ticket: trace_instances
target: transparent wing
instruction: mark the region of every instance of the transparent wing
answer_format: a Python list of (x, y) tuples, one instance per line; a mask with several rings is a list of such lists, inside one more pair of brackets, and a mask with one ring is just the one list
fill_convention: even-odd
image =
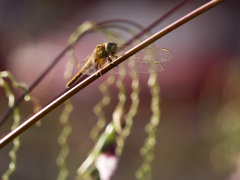
[(78, 64), (78, 69), (82, 69), (90, 57), (92, 55), (88, 55), (85, 59), (81, 60)]
[[(141, 73), (148, 73), (165, 70), (164, 69), (160, 62), (168, 61), (172, 59), (173, 55), (169, 50), (162, 48), (147, 47), (137, 53), (133, 56), (126, 60), (111, 71), (109, 72), (111, 73), (122, 74)], [(118, 56), (122, 55), (132, 48), (133, 47), (125, 46), (120, 49), (119, 50), (116, 55)]]
[(91, 55), (90, 55), (86, 58), (79, 62), (78, 67), (81, 71), (82, 69), (82, 74), (90, 75), (96, 72), (97, 71), (97, 67), (95, 65), (95, 60), (96, 48)]

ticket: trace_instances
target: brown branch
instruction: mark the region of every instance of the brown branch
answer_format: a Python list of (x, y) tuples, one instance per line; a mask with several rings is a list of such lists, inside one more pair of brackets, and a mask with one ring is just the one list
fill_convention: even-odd
[[(100, 77), (100, 69), (97, 73), (90, 76), (86, 79), (59, 97), (39, 111), (26, 120), (20, 125), (5, 136), (0, 140), (0, 149), (2, 148), (12, 140), (23, 132), (38, 121), (40, 119), (57, 107), (65, 101), (81, 90)], [(187, 22), (206, 11), (220, 3), (225, 0), (212, 0), (178, 20), (162, 30), (158, 32), (146, 40), (136, 46), (118, 58), (117, 59), (114, 63), (107, 66), (101, 70), (101, 74), (104, 74), (115, 67), (116, 66), (136, 53), (152, 43), (158, 39)]]

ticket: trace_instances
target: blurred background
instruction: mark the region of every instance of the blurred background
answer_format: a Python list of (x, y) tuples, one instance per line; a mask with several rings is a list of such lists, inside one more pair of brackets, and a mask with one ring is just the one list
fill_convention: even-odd
[[(157, 135), (157, 142), (155, 150), (155, 158), (152, 164), (153, 168), (153, 179), (172, 180), (210, 179), (215, 180), (240, 180), (240, 144), (239, 140), (240, 132), (240, 52), (240, 33), (239, 15), (240, 0), (228, 0), (213, 8), (156, 41), (155, 46), (169, 49), (175, 56), (171, 61), (164, 63), (165, 71), (159, 73), (159, 82), (161, 89), (161, 117), (159, 129)], [(135, 21), (145, 27), (179, 3), (177, 0), (165, 1), (127, 1), (91, 0), (87, 1), (47, 0), (20, 1), (12, 0), (0, 0), (0, 71), (7, 70), (13, 74), (17, 81), (30, 85), (53, 60), (67, 45), (69, 37), (77, 27), (87, 20), (98, 22), (110, 19), (127, 19)], [(42, 119), (41, 127), (33, 126), (21, 135), (21, 146), (17, 154), (17, 170), (11, 175), (11, 179), (56, 179), (59, 172), (55, 162), (60, 150), (57, 139), (62, 129), (59, 119), (63, 106), (59, 106)], [(99, 79), (71, 98), (75, 107), (70, 117), (70, 122), (74, 128), (68, 139), (70, 154), (66, 161), (69, 171), (69, 179), (74, 179), (77, 169), (85, 159), (94, 144), (89, 137), (89, 132), (98, 119), (92, 110), (95, 104), (101, 100), (102, 96), (98, 89), (103, 79)], [(134, 179), (135, 172), (141, 166), (142, 158), (138, 153), (147, 135), (144, 128), (151, 116), (151, 95), (147, 82), (149, 74), (140, 74), (140, 102), (138, 113), (134, 118), (134, 122), (131, 134), (128, 138), (117, 170), (112, 179)], [(64, 90), (66, 83), (63, 74), (68, 58), (65, 56), (31, 94), (44, 106)], [(103, 36), (95, 33), (83, 37), (78, 44), (77, 59), (81, 60), (91, 53), (95, 46), (104, 41)], [(207, 2), (203, 0), (193, 1), (187, 4), (153, 29), (152, 33), (157, 32), (171, 23)], [(0, 150), (0, 175), (6, 171), (10, 162), (8, 153), (12, 147), (12, 142)], [(114, 86), (110, 90), (112, 98), (111, 103), (104, 110), (107, 121), (111, 120), (113, 111), (116, 107), (118, 90)], [(19, 106), (22, 120), (31, 115), (33, 111), (31, 103), (24, 102)], [(0, 115), (7, 111), (7, 100), (4, 90), (0, 87)], [(131, 80), (128, 76), (125, 81), (127, 96), (126, 108), (131, 105)], [(13, 122), (11, 115), (0, 129), (0, 137), (8, 132)], [(18, 97), (23, 91), (16, 91)], [(77, 73), (77, 68), (73, 71)], [(105, 80), (108, 75), (104, 75)]]

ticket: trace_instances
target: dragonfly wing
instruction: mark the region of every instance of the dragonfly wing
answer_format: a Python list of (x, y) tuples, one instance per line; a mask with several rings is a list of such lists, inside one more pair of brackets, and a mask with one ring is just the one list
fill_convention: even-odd
[(94, 74), (96, 71), (95, 65), (93, 65), (87, 69), (83, 72), (83, 74), (90, 75)]
[(145, 52), (146, 52), (144, 58), (147, 59), (151, 59), (155, 57), (156, 57), (156, 61), (161, 62), (163, 62), (171, 60), (173, 58), (173, 54), (168, 49), (162, 48), (156, 48), (151, 47), (147, 48)]
[[(173, 54), (167, 49), (163, 48), (147, 47), (133, 55), (135, 56), (133, 57), (137, 58), (149, 60), (154, 60), (159, 62), (163, 62), (171, 60), (173, 58)], [(122, 46), (117, 53), (118, 56), (123, 54), (133, 48), (130, 46)]]
[(127, 74), (144, 73), (149, 73), (153, 72), (162, 71), (164, 70), (164, 67), (159, 63), (155, 63), (151, 61), (148, 61), (140, 59), (132, 58), (130, 58), (126, 60), (113, 69), (111, 73), (120, 74)]
[[(114, 73), (119, 74), (123, 74), (142, 73), (149, 73), (153, 72), (162, 71), (164, 70), (164, 67), (159, 63), (162, 62), (167, 61), (173, 58), (172, 54), (169, 50), (165, 49), (151, 47), (147, 47), (142, 50), (123, 62), (118, 67), (114, 68)], [(117, 55), (121, 55), (125, 53), (131, 49), (133, 47), (125, 46), (119, 50)]]
[(78, 68), (81, 69), (82, 69), (90, 57), (90, 55), (88, 56), (84, 59), (79, 62), (78, 64)]
[(90, 75), (96, 72), (97, 70), (97, 68), (95, 66), (95, 62), (96, 48), (91, 55), (90, 55), (79, 63), (79, 65), (78, 65), (80, 69), (81, 69), (83, 74)]
[(82, 74), (90, 75), (94, 73), (96, 71), (91, 64), (91, 61), (88, 60), (91, 60), (92, 56), (88, 56), (88, 57), (79, 62), (78, 67), (81, 71), (82, 69)]

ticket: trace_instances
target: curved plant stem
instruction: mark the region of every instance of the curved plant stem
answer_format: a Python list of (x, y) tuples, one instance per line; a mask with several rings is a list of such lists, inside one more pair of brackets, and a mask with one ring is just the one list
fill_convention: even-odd
[[(136, 35), (131, 38), (125, 45), (127, 45), (131, 44), (133, 40), (138, 38), (142, 36), (143, 34), (147, 32), (163, 20), (175, 11), (179, 9), (181, 7), (186, 3), (192, 0), (186, 0), (181, 3), (166, 13), (151, 24), (146, 28)], [(65, 54), (65, 53), (73, 47), (73, 45), (69, 45), (58, 55), (44, 72), (29, 86), (29, 92), (31, 92), (42, 80)], [(16, 101), (14, 105), (5, 111), (5, 112), (0, 118), (0, 127), (12, 113), (14, 108), (16, 107), (21, 103), (24, 98), (26, 94), (22, 94)], [(114, 20), (109, 20), (97, 23), (98, 26), (101, 26), (106, 24), (111, 23), (121, 22), (130, 24), (138, 28), (142, 28), (143, 27), (133, 21), (122, 19), (112, 19)]]
[[(12, 75), (12, 74), (7, 71), (2, 71), (4, 72), (0, 72), (0, 87), (3, 87), (5, 91), (5, 93), (8, 99), (8, 106), (13, 106), (15, 100), (15, 96), (10, 87), (10, 85), (14, 87), (15, 88), (20, 88), (25, 91), (27, 92), (27, 88), (25, 84), (21, 83), (16, 81)], [(9, 155), (11, 159), (8, 170), (4, 173), (2, 175), (3, 180), (9, 180), (9, 176), (16, 170), (17, 156), (17, 152), (20, 146), (20, 135), (13, 140), (13, 148), (10, 150)], [(20, 116), (19, 110), (16, 106), (13, 111), (13, 117), (14, 121), (12, 127), (11, 125), (11, 129), (14, 129), (19, 125), (21, 117)], [(31, 100), (32, 98), (28, 95), (27, 99), (26, 97), (25, 99)], [(7, 79), (11, 82), (7, 83), (7, 81), (4, 79)]]
[(21, 124), (15, 129), (9, 133), (4, 137), (0, 140), (0, 149), (3, 147), (35, 123), (40, 119), (57, 107), (75, 94), (87, 86), (107, 72), (115, 67), (122, 62), (149, 45), (160, 38), (177, 28), (187, 22), (199, 15), (213, 7), (222, 2), (224, 0), (212, 0), (195, 10), (183, 17), (173, 23), (144, 41), (133, 48), (118, 58), (112, 63), (98, 71), (94, 74), (90, 76), (86, 79), (78, 84), (62, 95), (53, 101), (43, 108), (38, 112), (33, 115)]
[(63, 126), (63, 129), (58, 138), (58, 142), (61, 147), (61, 150), (56, 160), (56, 164), (58, 165), (60, 171), (58, 176), (57, 180), (64, 180), (67, 178), (68, 174), (68, 170), (65, 161), (69, 153), (69, 147), (67, 143), (67, 139), (72, 130), (72, 127), (69, 121), (69, 116), (73, 109), (73, 105), (72, 104), (69, 100), (65, 102), (65, 106), (60, 117), (60, 122)]
[(151, 179), (152, 170), (151, 165), (151, 163), (154, 159), (154, 150), (156, 142), (157, 142), (156, 139), (158, 127), (160, 120), (161, 113), (160, 106), (160, 95), (159, 97), (160, 92), (160, 88), (158, 84), (158, 77), (157, 73), (151, 73), (148, 82), (148, 86), (150, 87), (151, 95), (152, 95), (151, 106), (152, 114), (150, 122), (145, 126), (145, 131), (147, 132), (148, 136), (145, 141), (145, 143), (141, 149), (140, 148), (140, 153), (143, 158), (143, 163), (136, 173), (136, 178), (139, 180)]
[[(50, 71), (56, 64), (65, 54), (71, 47), (72, 46), (69, 46), (65, 48), (54, 60), (46, 70), (29, 86), (28, 92), (31, 92), (42, 80)], [(1, 126), (11, 114), (14, 108), (18, 106), (24, 99), (24, 98), (26, 95), (26, 93), (25, 93), (21, 95), (16, 101), (12, 107), (11, 107), (6, 111), (5, 112), (1, 117), (0, 122), (0, 128)]]

